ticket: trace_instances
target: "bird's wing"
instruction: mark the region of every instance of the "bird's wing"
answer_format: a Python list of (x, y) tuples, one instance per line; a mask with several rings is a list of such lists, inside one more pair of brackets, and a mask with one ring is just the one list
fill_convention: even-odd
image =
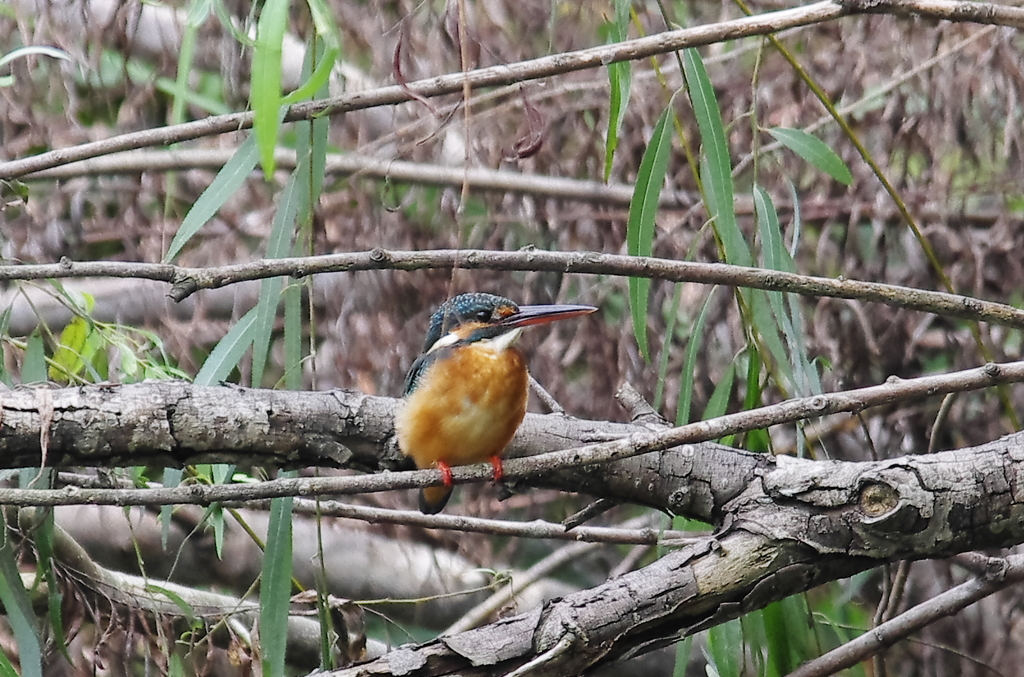
[(435, 354), (428, 353), (420, 356), (414, 362), (406, 376), (404, 390), (404, 394), (408, 395), (414, 391), (419, 384), (419, 381), (429, 364), (436, 358)]

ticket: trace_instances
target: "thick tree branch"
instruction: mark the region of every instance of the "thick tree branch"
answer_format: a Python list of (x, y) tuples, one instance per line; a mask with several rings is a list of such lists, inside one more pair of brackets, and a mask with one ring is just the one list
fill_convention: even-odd
[[(338, 675), (406, 673), (409, 665), (428, 666), (433, 675), (475, 668), (502, 674), (544, 656), (534, 674), (570, 674), (649, 650), (809, 588), (892, 560), (947, 556), (962, 552), (1024, 543), (1024, 435), (1019, 434), (980, 447), (871, 462), (814, 461), (746, 453), (711, 444), (684, 446), (619, 462), (617, 466), (593, 466), (561, 474), (544, 473), (529, 481), (543, 485), (568, 485), (639, 502), (658, 503), (673, 511), (703, 517), (719, 525), (715, 536), (683, 547), (649, 566), (549, 604), (546, 608), (412, 648), (403, 648)], [(310, 438), (313, 448), (333, 450), (322, 459), (344, 461), (348, 444), (363, 450), (348, 457), (372, 466), (389, 438), (394, 401), (342, 393), (294, 393), (226, 388), (195, 388), (183, 383), (150, 383), (131, 386), (94, 386), (50, 392), (49, 457), (54, 464), (67, 463), (66, 449), (78, 438), (95, 445), (113, 428), (104, 416), (139, 434), (138, 413), (171, 409), (157, 424), (166, 427), (162, 437), (147, 430), (132, 439), (145, 440), (151, 436), (169, 443), (160, 454), (177, 452), (168, 441), (185, 432), (187, 419), (208, 416), (199, 429), (203, 455), (221, 453), (225, 446), (245, 445), (288, 463), (300, 463), (302, 440)], [(508, 462), (509, 475), (525, 474), (530, 462), (544, 460), (553, 469), (564, 463), (613, 458), (676, 445), (698, 434), (714, 437), (737, 429), (738, 420), (753, 428), (809, 414), (848, 410), (1024, 378), (1024, 363), (1013, 363), (906, 381), (895, 379), (881, 386), (797, 401), (658, 433), (644, 432), (614, 441)], [(568, 447), (586, 430), (592, 438), (637, 428), (576, 420), (560, 416), (532, 416), (516, 444), (516, 453), (524, 453), (523, 443)], [(346, 492), (398, 477), (393, 486), (414, 486), (430, 472), (355, 477), (270, 481), (257, 486), (271, 488), (271, 495)], [(39, 444), (39, 399), (31, 389), (3, 393), (3, 443), (18, 429)], [(190, 487), (141, 491), (144, 498), (203, 503), (237, 497), (236, 487)], [(91, 502), (132, 493), (118, 490), (95, 494), (83, 489), (77, 497), (48, 491), (54, 502)], [(44, 493), (4, 491), (0, 503), (18, 502)], [(300, 436), (284, 434), (300, 411), (308, 415)], [(487, 476), (487, 469), (459, 468), (455, 477)], [(78, 415), (84, 415), (92, 425), (61, 429)], [(144, 401), (149, 405), (126, 411), (125, 401)], [(100, 444), (109, 462), (118, 456)], [(336, 436), (321, 439), (330, 424)], [(258, 439), (250, 439), (249, 427), (259, 431)]]
[(704, 263), (588, 252), (558, 252), (530, 249), (513, 252), (477, 250), (393, 251), (378, 248), (367, 252), (263, 260), (208, 268), (193, 268), (164, 264), (133, 262), (75, 262), (65, 259), (56, 264), (0, 265), (0, 280), (88, 277), (118, 277), (152, 279), (172, 283), (171, 297), (178, 302), (201, 289), (213, 289), (243, 281), (282, 276), (303, 277), (311, 274), (368, 270), (475, 269), (549, 271), (565, 273), (632, 276), (670, 281), (733, 286), (800, 294), (805, 296), (858, 299), (945, 316), (1024, 328), (1024, 311), (1008, 305), (965, 296), (878, 283), (800, 275), (787, 272), (717, 263)]
[[(100, 385), (57, 390), (21, 389), (0, 394), (0, 467), (50, 466), (182, 465), (208, 461), (246, 462), (282, 467), (326, 465), (368, 470), (405, 468), (405, 464), (393, 441), (394, 400), (341, 391), (325, 393), (198, 387), (182, 382), (151, 382), (124, 386)], [(530, 415), (510, 446), (505, 476), (532, 486), (555, 487), (644, 504), (714, 522), (724, 505), (772, 462), (770, 458), (700, 441), (797, 420), (1024, 380), (1024, 361), (907, 380), (891, 379), (883, 385), (789, 401), (657, 432), (636, 426), (580, 420), (560, 415)], [(220, 501), (242, 501), (287, 496), (339, 495), (421, 487), (441, 482), (440, 471), (422, 470), (357, 476), (280, 479), (253, 484), (124, 489), (0, 490), (0, 504), (31, 505), (105, 504), (118, 505), (207, 504)], [(488, 464), (453, 468), (455, 482), (484, 481), (492, 476)], [(48, 455), (43, 459), (41, 443), (45, 440)]]
[(454, 674), (472, 667), (490, 674), (505, 674), (565, 643), (570, 647), (535, 668), (531, 675), (578, 674), (594, 666), (650, 650), (810, 588), (893, 560), (948, 556), (969, 550), (1004, 547), (1024, 542), (1024, 435), (1018, 434), (977, 448), (874, 462), (819, 462), (781, 457), (749, 480), (742, 492), (724, 505), (721, 526), (713, 538), (669, 554), (647, 567), (548, 604), (544, 609), (497, 622), (488, 626), (391, 653), (374, 661), (334, 673), (339, 676), (405, 674), (402, 669), (413, 665), (434, 675)]

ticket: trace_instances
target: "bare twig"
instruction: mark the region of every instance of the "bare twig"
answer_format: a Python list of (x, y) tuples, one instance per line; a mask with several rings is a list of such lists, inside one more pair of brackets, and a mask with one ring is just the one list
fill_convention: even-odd
[(444, 514), (426, 515), (418, 511), (394, 510), (349, 504), (335, 501), (316, 502), (308, 499), (296, 499), (294, 509), (298, 512), (316, 512), (321, 515), (361, 520), (370, 523), (384, 523), (506, 536), (541, 539), (551, 539), (586, 542), (644, 545), (654, 545), (664, 541), (675, 544), (688, 538), (687, 532), (675, 531), (662, 531), (647, 527), (596, 527), (578, 526), (568, 530), (563, 524), (541, 521), (521, 522)]
[(528, 249), (515, 252), (475, 250), (393, 251), (378, 248), (362, 252), (264, 260), (207, 268), (193, 268), (154, 263), (103, 261), (77, 263), (64, 258), (58, 264), (0, 265), (0, 280), (88, 277), (122, 277), (160, 280), (173, 284), (169, 296), (178, 302), (199, 290), (218, 288), (245, 280), (282, 276), (302, 277), (320, 273), (391, 269), (407, 271), (442, 268), (548, 271), (565, 273), (632, 276), (670, 281), (733, 286), (794, 293), (814, 297), (854, 298), (949, 317), (982, 321), (1024, 329), (1024, 311), (1007, 305), (965, 296), (879, 283), (801, 275), (779, 271), (717, 263), (704, 263), (586, 252), (556, 252)]
[(1004, 559), (989, 559), (987, 574), (951, 589), (866, 632), (859, 637), (805, 664), (791, 673), (788, 677), (822, 677), (833, 674), (850, 667), (887, 648), (916, 631), (940, 619), (957, 613), (968, 606), (1011, 585), (1024, 579), (1024, 556), (1016, 555)]
[(549, 413), (564, 414), (565, 410), (551, 394), (530, 374), (529, 377), (529, 385), (531, 389), (541, 401), (547, 409)]
[(567, 533), (573, 532), (583, 524), (588, 521), (604, 513), (618, 505), (618, 502), (608, 499), (602, 498), (590, 503), (582, 509), (564, 519), (561, 524), (563, 530)]
[(515, 596), (537, 581), (566, 564), (583, 556), (596, 548), (599, 544), (587, 543), (581, 543), (563, 546), (532, 566), (521, 575), (469, 611), (461, 618), (440, 634), (449, 635), (467, 631), (485, 622), (489, 617), (511, 601)]
[[(480, 167), (463, 167), (385, 159), (354, 153), (326, 155), (324, 173), (330, 175), (357, 175), (400, 182), (459, 187), (465, 182), (477, 189), (529, 194), (580, 200), (593, 203), (628, 205), (634, 189), (632, 185), (496, 170)], [(190, 169), (219, 170), (234, 155), (235, 149), (176, 149), (172, 150), (141, 150), (99, 157), (32, 173), (24, 178), (29, 180), (64, 179), (80, 176), (104, 176)], [(661, 207), (687, 208), (697, 201), (699, 196), (664, 190), (659, 201)], [(280, 148), (275, 154), (275, 164), (282, 169), (293, 169), (297, 163), (296, 152)]]
[[(472, 609), (441, 634), (448, 635), (466, 631), (479, 625), (509, 602), (526, 588), (566, 564), (592, 551), (598, 545), (586, 543), (563, 547), (551, 553), (532, 566), (520, 576), (511, 581), (504, 587)], [(623, 526), (627, 528), (644, 528), (652, 523), (649, 515), (631, 520)]]
[[(285, 122), (310, 119), (326, 114), (337, 114), (374, 107), (398, 104), (410, 100), (412, 92), (427, 98), (487, 87), (493, 87), (593, 68), (601, 68), (610, 63), (640, 59), (681, 49), (781, 31), (786, 29), (839, 18), (850, 11), (829, 0), (805, 6), (729, 21), (666, 32), (642, 38), (515, 63), (444, 75), (408, 83), (405, 87), (397, 85), (345, 94), (340, 96), (291, 106), (284, 118)], [(27, 173), (106, 154), (151, 146), (164, 146), (202, 137), (241, 130), (252, 126), (253, 115), (247, 112), (211, 117), (203, 120), (126, 134), (69, 148), (52, 151), (22, 159), (0, 163), (0, 180), (17, 178)]]

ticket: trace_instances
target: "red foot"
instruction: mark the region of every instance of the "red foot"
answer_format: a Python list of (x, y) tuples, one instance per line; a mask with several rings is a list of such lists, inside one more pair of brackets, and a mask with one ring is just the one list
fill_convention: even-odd
[(502, 481), (503, 477), (503, 470), (502, 461), (499, 456), (492, 456), (490, 460), (493, 468), (493, 482), (497, 483)]
[(449, 488), (453, 486), (453, 480), (451, 468), (448, 464), (442, 461), (437, 461), (436, 464), (437, 469), (441, 471), (443, 485)]

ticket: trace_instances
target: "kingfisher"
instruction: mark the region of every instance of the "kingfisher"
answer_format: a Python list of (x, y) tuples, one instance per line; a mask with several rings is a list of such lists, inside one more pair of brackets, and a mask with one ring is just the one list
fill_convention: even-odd
[(525, 416), (528, 394), (528, 377), (525, 357), (513, 345), (525, 327), (592, 313), (598, 308), (584, 305), (540, 305), (520, 306), (507, 298), (487, 293), (465, 293), (446, 301), (432, 315), (422, 354), (414, 362), (406, 378), (404, 398), (396, 416), (395, 425), (399, 447), (420, 469), (435, 468), (442, 472), (443, 486), (423, 488), (420, 494), (420, 510), (428, 515), (443, 510), (452, 493), (451, 467), (491, 461), (495, 482), (502, 478), (501, 456)]

